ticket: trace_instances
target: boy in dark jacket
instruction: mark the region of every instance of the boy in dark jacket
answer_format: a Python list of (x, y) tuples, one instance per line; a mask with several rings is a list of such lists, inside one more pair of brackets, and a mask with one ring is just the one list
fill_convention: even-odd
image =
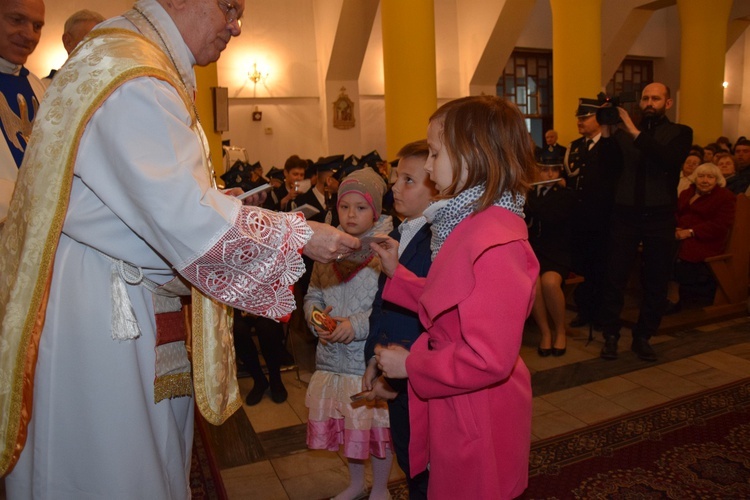
[[(397, 343), (409, 348), (423, 330), (416, 314), (393, 304), (382, 300), (382, 292), (387, 276), (381, 274), (377, 293), (370, 318), (370, 330), (365, 349), (366, 371), (363, 377), (363, 387), (369, 391), (368, 399), (380, 398), (388, 400), (391, 436), (398, 463), (407, 477), (410, 499), (427, 499), (428, 472), (424, 471), (413, 478), (410, 477), (408, 452), (410, 431), (409, 422), (407, 380), (385, 379), (379, 371), (374, 356), (374, 349), (377, 344), (387, 345), (391, 343)], [(400, 242), (399, 251), (399, 262), (420, 277), (427, 276), (431, 263), (431, 233), (430, 226), (422, 214), (437, 192), (424, 167), (429, 151), (425, 140), (407, 144), (399, 151), (398, 176), (393, 188), (394, 208), (404, 221), (389, 235)]]

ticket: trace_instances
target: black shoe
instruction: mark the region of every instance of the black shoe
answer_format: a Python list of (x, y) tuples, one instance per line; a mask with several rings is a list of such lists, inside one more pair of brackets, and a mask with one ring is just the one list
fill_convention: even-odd
[(552, 350), (552, 354), (554, 357), (558, 357), (563, 356), (566, 352), (566, 348), (558, 349), (560, 348), (554, 348), (553, 346)]
[(640, 359), (646, 361), (656, 361), (657, 359), (655, 352), (649, 343), (648, 339), (641, 337), (634, 337), (632, 342), (631, 349), (637, 356)]
[(538, 348), (538, 353), (540, 357), (546, 357), (550, 356), (553, 352), (553, 349), (551, 348), (546, 349), (539, 347)]
[(585, 326), (589, 324), (589, 320), (579, 315), (576, 315), (573, 319), (570, 324), (570, 326), (575, 328)]
[(607, 360), (612, 360), (617, 359), (618, 355), (617, 353), (618, 347), (618, 339), (614, 337), (605, 337), (605, 343), (600, 353), (600, 357)]
[(268, 387), (268, 382), (264, 380), (260, 382), (256, 380), (254, 385), (252, 389), (246, 397), (245, 402), (248, 406), (253, 406), (258, 404), (262, 399), (265, 392)]
[(287, 390), (281, 382), (271, 384), (271, 400), (278, 404), (285, 402), (287, 400), (288, 394)]

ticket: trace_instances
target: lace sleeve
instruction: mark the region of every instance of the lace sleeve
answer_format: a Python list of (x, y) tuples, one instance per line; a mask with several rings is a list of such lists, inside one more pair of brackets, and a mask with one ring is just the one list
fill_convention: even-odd
[(312, 236), (312, 231), (299, 214), (278, 213), (254, 207), (242, 206), (232, 227), (204, 254), (177, 271), (204, 293), (228, 305), (254, 314), (275, 318), (283, 317), (295, 309), (295, 301), (290, 287), (306, 270), (299, 251)]

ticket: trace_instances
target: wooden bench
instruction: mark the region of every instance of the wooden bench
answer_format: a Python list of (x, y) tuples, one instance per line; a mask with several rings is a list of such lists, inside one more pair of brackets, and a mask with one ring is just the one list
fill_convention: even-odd
[(750, 268), (750, 199), (741, 193), (737, 198), (735, 218), (729, 237), (725, 253), (705, 260), (717, 280), (717, 289), (713, 304), (702, 308), (694, 309), (686, 309), (674, 315), (664, 316), (658, 333), (664, 333), (697, 326), (727, 319), (748, 315), (748, 288)]
[(717, 289), (713, 306), (742, 305), (746, 307), (748, 298), (748, 278), (750, 274), (750, 199), (743, 194), (738, 194), (737, 198), (735, 218), (730, 234), (725, 253), (705, 260), (717, 280)]

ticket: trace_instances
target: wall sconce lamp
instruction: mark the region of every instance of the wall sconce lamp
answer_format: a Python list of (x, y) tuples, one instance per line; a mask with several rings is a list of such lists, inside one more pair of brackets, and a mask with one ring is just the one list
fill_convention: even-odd
[(248, 78), (252, 81), (255, 86), (262, 80), (266, 80), (269, 76), (268, 72), (263, 73), (257, 69), (257, 63), (253, 62), (253, 71), (248, 73)]

